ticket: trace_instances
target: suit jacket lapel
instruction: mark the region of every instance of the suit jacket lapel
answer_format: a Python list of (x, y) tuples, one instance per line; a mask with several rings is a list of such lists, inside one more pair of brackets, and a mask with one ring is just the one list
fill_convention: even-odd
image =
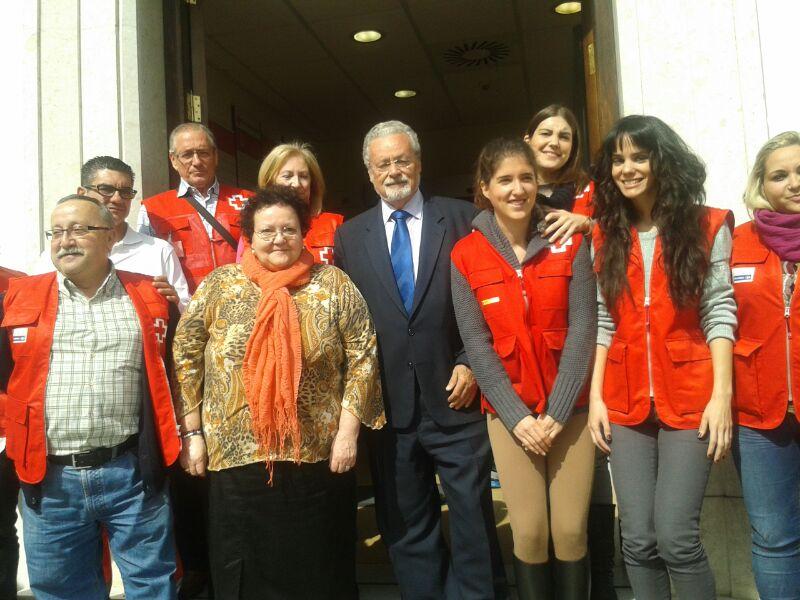
[(417, 309), (428, 287), (440, 253), (445, 231), (444, 218), (436, 205), (429, 201), (425, 201), (423, 208), (423, 217), (418, 269), (416, 278), (414, 300), (412, 308), (412, 316)]
[(384, 287), (386, 292), (403, 315), (407, 315), (397, 287), (387, 243), (384, 223), (380, 203), (373, 210), (373, 216), (367, 226), (364, 241), (365, 249), (377, 278)]

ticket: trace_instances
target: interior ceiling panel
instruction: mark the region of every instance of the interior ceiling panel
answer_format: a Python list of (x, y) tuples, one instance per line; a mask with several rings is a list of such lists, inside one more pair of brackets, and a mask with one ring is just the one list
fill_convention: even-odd
[(512, 0), (448, 0), (447, 2), (426, 0), (404, 0), (424, 39), (429, 44), (443, 44), (469, 37), (482, 37), (513, 28), (515, 20)]
[[(206, 28), (208, 61), (265, 102), (265, 110), (276, 109), (291, 122), (302, 122), (322, 140), (345, 139), (363, 134), (363, 129), (379, 119), (396, 118), (407, 120), (420, 131), (484, 125), (493, 122), (526, 122), (539, 103), (559, 100), (569, 104), (574, 100), (575, 82), (583, 76), (574, 72), (576, 63), (574, 27), (580, 23), (580, 15), (566, 17), (553, 13), (550, 0), (229, 0), (204, 0), (200, 3)], [(374, 44), (360, 44), (352, 40), (354, 31), (375, 28), (385, 36)], [(416, 89), (419, 95), (411, 100), (398, 100), (392, 93), (402, 88)]]

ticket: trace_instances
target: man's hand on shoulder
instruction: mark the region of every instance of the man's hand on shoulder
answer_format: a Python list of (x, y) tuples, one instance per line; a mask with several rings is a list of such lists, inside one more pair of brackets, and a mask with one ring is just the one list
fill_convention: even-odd
[(446, 387), (446, 391), (450, 392), (448, 399), (449, 408), (456, 410), (469, 407), (475, 399), (477, 390), (477, 385), (472, 371), (464, 365), (458, 364), (454, 368), (450, 379)]
[(169, 301), (177, 305), (179, 302), (179, 298), (176, 290), (167, 280), (165, 276), (155, 276), (153, 279), (153, 286), (156, 290)]

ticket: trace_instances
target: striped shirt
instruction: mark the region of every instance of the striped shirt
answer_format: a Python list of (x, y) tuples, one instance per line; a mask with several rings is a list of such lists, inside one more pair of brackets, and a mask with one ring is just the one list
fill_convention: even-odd
[(141, 394), (143, 359), (142, 334), (135, 309), (112, 265), (109, 275), (92, 298), (87, 298), (68, 280), (58, 273), (58, 310), (55, 324), (45, 396), (45, 411), (48, 454), (59, 455), (118, 445), (138, 431)]

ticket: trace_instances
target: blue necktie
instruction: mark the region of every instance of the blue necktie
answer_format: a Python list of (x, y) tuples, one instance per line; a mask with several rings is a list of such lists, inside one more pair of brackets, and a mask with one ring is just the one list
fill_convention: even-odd
[(397, 286), (407, 314), (411, 315), (415, 286), (411, 243), (406, 220), (411, 215), (404, 210), (397, 210), (390, 214), (395, 223), (391, 246), (391, 260)]

